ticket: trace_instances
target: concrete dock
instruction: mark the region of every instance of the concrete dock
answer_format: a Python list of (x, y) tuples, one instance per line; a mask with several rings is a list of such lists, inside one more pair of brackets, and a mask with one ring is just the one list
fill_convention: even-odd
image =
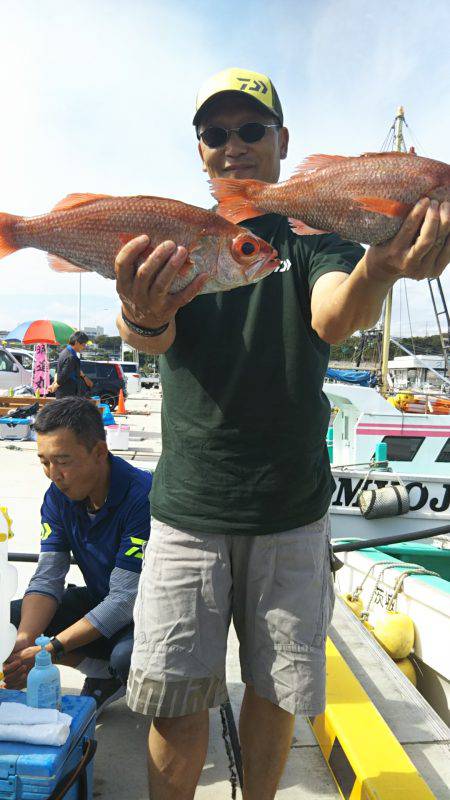
[[(350, 665), (368, 692), (374, 694), (377, 706), (414, 763), (420, 770), (438, 800), (450, 800), (450, 768), (449, 749), (444, 726), (432, 715), (435, 738), (423, 724), (424, 707), (418, 708), (405, 683), (395, 681), (386, 666), (369, 647), (362, 647), (352, 621), (340, 610), (331, 634), (332, 641), (348, 656)], [(146, 755), (148, 719), (129, 710), (123, 699), (106, 708), (97, 725), (98, 748), (95, 760), (95, 798), (147, 800)], [(38, 461), (35, 442), (4, 441), (0, 442), (0, 505), (6, 506), (13, 521), (14, 538), (10, 542), (10, 552), (39, 552), (40, 507), (48, 482)], [(298, 718), (288, 764), (277, 796), (282, 800), (330, 800), (340, 795), (308, 722)], [(117, 452), (142, 469), (154, 469), (161, 451), (160, 416), (160, 398), (158, 390), (144, 390), (138, 395), (127, 399), (128, 422), (131, 429), (130, 448), (127, 453)], [(211, 712), (211, 730), (209, 750), (195, 800), (220, 800), (231, 797), (230, 772), (222, 734), (222, 725), (219, 710)], [(231, 627), (227, 665), (227, 679), (232, 706), (237, 723), (243, 689), (240, 679), (237, 638)], [(77, 693), (82, 686), (83, 676), (75, 670), (61, 667), (64, 693)], [(22, 596), (36, 565), (19, 563), (17, 567), (19, 575), (18, 597)], [(72, 582), (82, 584), (80, 571), (73, 566), (68, 576)], [(379, 679), (374, 692), (374, 668)]]

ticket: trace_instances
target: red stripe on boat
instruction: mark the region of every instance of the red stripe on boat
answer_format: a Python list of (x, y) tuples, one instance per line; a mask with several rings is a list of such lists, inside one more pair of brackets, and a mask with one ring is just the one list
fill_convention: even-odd
[(450, 427), (446, 427), (432, 426), (428, 427), (418, 426), (402, 426), (386, 425), (380, 428), (379, 424), (373, 425), (362, 423), (355, 428), (358, 435), (395, 435), (403, 437), (412, 436), (417, 436), (440, 437), (450, 436)]

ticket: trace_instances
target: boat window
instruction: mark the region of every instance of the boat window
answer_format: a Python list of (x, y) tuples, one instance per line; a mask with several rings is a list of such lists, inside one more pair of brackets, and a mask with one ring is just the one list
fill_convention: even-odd
[(449, 437), (444, 445), (439, 454), (435, 462), (439, 462), (450, 463), (450, 439)]
[(382, 441), (387, 443), (387, 459), (390, 461), (400, 461), (409, 462), (413, 460), (417, 453), (425, 437), (411, 437), (389, 436), (385, 436)]

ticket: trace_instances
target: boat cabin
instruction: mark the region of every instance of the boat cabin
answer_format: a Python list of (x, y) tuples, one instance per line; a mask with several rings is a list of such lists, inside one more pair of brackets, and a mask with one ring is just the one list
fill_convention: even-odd
[(395, 408), (374, 389), (357, 386), (334, 383), (323, 387), (332, 407), (333, 431), (333, 467), (353, 465), (369, 463), (374, 456), (376, 445), (380, 442), (386, 442), (389, 465), (394, 470), (402, 473), (441, 476), (448, 477), (450, 470), (450, 414), (441, 415), (405, 413)]
[(435, 355), (421, 355), (420, 359), (413, 356), (400, 356), (388, 361), (388, 368), (390, 377), (395, 390), (399, 390), (409, 388), (418, 391), (438, 390), (442, 391), (444, 388), (437, 375), (430, 370), (435, 370), (445, 377), (445, 366), (443, 356)]

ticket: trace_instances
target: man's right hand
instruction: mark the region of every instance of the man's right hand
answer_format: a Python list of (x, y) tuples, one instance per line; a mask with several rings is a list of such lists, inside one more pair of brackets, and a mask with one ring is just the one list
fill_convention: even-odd
[(21, 689), (25, 687), (27, 675), (29, 670), (21, 658), (21, 653), (25, 650), (33, 645), (36, 637), (19, 631), (16, 640), (12, 653), (6, 660), (3, 665), (4, 679), (5, 686), (9, 689)]
[(173, 241), (166, 241), (157, 246), (137, 268), (136, 263), (139, 257), (149, 248), (149, 236), (144, 235), (136, 238), (127, 243), (118, 254), (115, 264), (117, 280), (117, 291), (122, 302), (124, 315), (137, 325), (147, 328), (158, 328), (172, 320), (179, 308), (190, 302), (202, 289), (208, 279), (208, 273), (199, 274), (188, 286), (178, 292), (171, 294), (170, 289), (180, 270), (184, 265), (188, 255), (187, 249), (181, 246), (177, 247)]

